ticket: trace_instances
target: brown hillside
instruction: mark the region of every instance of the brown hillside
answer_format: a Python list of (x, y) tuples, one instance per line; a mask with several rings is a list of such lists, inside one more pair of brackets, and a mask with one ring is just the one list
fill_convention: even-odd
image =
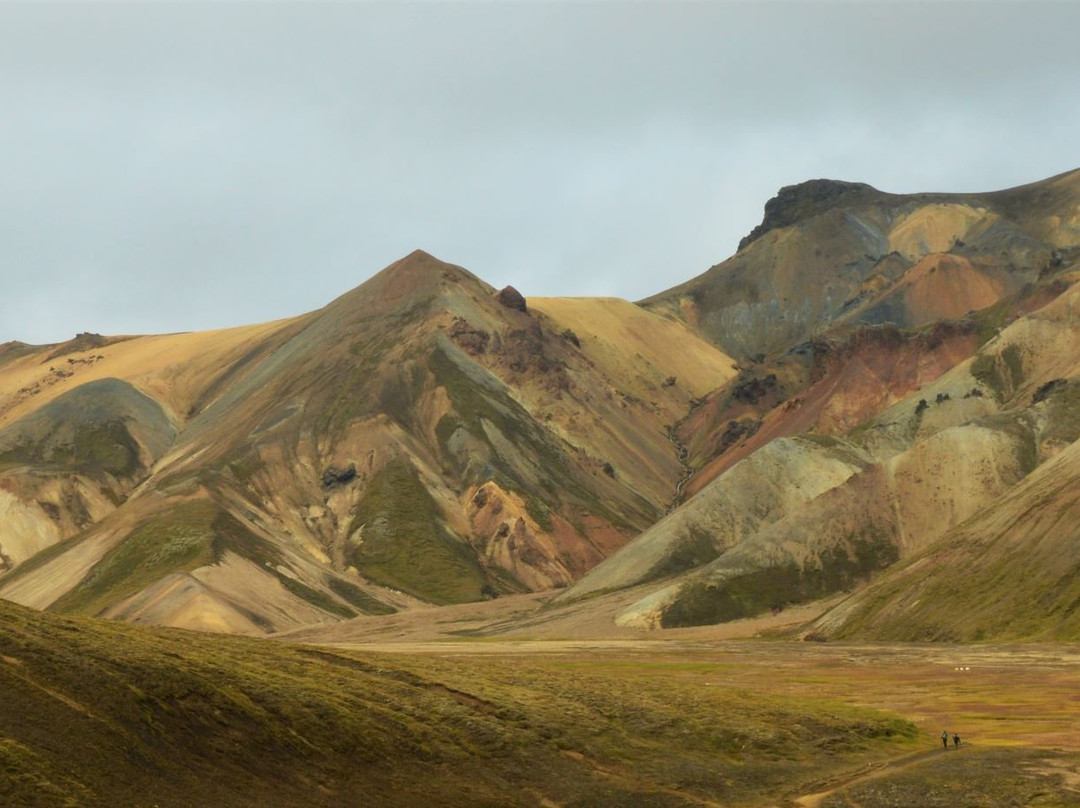
[[(1011, 310), (1019, 313), (1042, 304), (1001, 331), (973, 357), (946, 371), (950, 358), (959, 359), (978, 341), (982, 321), (944, 326), (906, 336), (895, 330), (862, 332), (862, 337), (818, 347), (817, 379), (788, 405), (779, 390), (798, 376), (789, 365), (775, 364), (774, 382), (755, 386), (761, 399), (718, 392), (686, 422), (736, 413), (762, 401), (768, 412), (763, 426), (742, 442), (763, 441), (756, 451), (737, 443), (715, 461), (721, 470), (680, 508), (595, 569), (562, 596), (563, 602), (656, 580), (657, 587), (616, 616), (618, 623), (640, 626), (696, 625), (740, 618), (848, 589), (934, 544), (955, 528), (994, 506), (1040, 464), (1080, 436), (1071, 401), (1077, 354), (1075, 320), (1077, 288), (1066, 275), (1011, 301)], [(887, 344), (877, 368), (891, 368), (914, 389), (863, 423), (849, 423), (828, 437), (829, 413), (843, 413), (848, 395), (872, 413), (875, 396), (860, 396), (859, 379), (870, 379), (863, 391), (880, 390), (881, 380), (866, 360)], [(792, 431), (811, 428), (818, 432), (792, 444), (790, 438), (771, 439), (766, 429), (779, 430), (786, 421)], [(795, 413), (821, 396), (803, 424)], [(824, 473), (835, 463), (848, 463), (839, 477)], [(921, 366), (926, 377), (908, 375)]]
[[(603, 608), (626, 628), (698, 625), (747, 617), (853, 591), (884, 592), (891, 575), (1000, 507), (1080, 439), (1076, 415), (1080, 171), (998, 193), (891, 195), (863, 185), (822, 180), (782, 189), (735, 257), (639, 306), (617, 299), (523, 298), (419, 250), (317, 311), (279, 322), (198, 334), (110, 337), (84, 333), (62, 345), (0, 347), (0, 596), (42, 609), (218, 632), (267, 634), (349, 620), (555, 589), (586, 616), (595, 595), (618, 592)], [(872, 608), (856, 597), (821, 633), (893, 631), (873, 615), (893, 609), (892, 594)], [(932, 620), (912, 610), (912, 627)]]
[(997, 193), (891, 195), (863, 185), (817, 180), (785, 188), (766, 205), (765, 219), (731, 258), (690, 281), (643, 301), (645, 308), (680, 318), (737, 358), (782, 352), (841, 320), (916, 326), (983, 308), (1032, 281), (1051, 265), (1058, 265), (1080, 245), (1077, 217), (1080, 204), (1080, 170), (1029, 185)]
[[(527, 311), (501, 304), (492, 288), (464, 270), (417, 251), (318, 312), (278, 323), (200, 335), (129, 338), (95, 345), (94, 354), (64, 351), (64, 368), (56, 368), (55, 345), (19, 354), (2, 366), (4, 432), (0, 432), (3, 501), (12, 529), (0, 545), (12, 570), (0, 580), (2, 595), (34, 606), (191, 628), (259, 633), (428, 602), (449, 603), (569, 584), (647, 525), (669, 504), (683, 468), (665, 431), (696, 397), (732, 376), (731, 360), (680, 325), (620, 301), (566, 302), (550, 299)], [(148, 417), (100, 403), (73, 438), (37, 425), (47, 412), (110, 378), (157, 409), (162, 426), (150, 429)], [(124, 423), (133, 428), (128, 454), (114, 459), (113, 434)], [(82, 444), (104, 457), (89, 465), (71, 460)], [(50, 445), (28, 438), (39, 433), (52, 435)], [(623, 339), (638, 347), (620, 354)]]

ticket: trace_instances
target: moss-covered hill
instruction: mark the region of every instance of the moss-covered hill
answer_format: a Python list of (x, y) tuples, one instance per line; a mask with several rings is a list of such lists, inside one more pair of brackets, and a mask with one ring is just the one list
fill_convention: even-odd
[(865, 758), (900, 753), (916, 734), (911, 724), (882, 714), (809, 699), (765, 698), (723, 688), (671, 682), (660, 667), (578, 664), (572, 672), (556, 661), (533, 658), (510, 665), (491, 665), (489, 659), (392, 658), (169, 630), (152, 630), (90, 619), (52, 616), (0, 602), (0, 803), (13, 806), (251, 806), (372, 805), (495, 806), (557, 804), (569, 806), (688, 805), (710, 798), (731, 805), (751, 804), (798, 789), (798, 784)]

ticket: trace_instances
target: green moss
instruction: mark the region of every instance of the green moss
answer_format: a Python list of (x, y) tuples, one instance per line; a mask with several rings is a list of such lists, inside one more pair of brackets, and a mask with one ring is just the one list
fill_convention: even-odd
[(470, 547), (452, 536), (443, 524), (438, 507), (407, 461), (399, 459), (393, 461), (376, 474), (357, 507), (348, 535), (353, 535), (363, 525), (362, 540), (348, 549), (348, 561), (365, 576), (381, 585), (401, 590), (435, 603), (445, 604), (479, 600), (488, 581)]
[(366, 592), (358, 586), (342, 579), (330, 576), (327, 580), (328, 587), (335, 593), (364, 613), (370, 615), (383, 615), (397, 613), (396, 608), (377, 599)]
[(661, 624), (664, 628), (715, 624), (757, 615), (771, 609), (781, 609), (789, 605), (816, 599), (850, 588), (853, 584), (899, 560), (897, 548), (890, 541), (870, 535), (866, 537), (852, 535), (842, 547), (831, 548), (823, 553), (818, 564), (801, 567), (792, 562), (736, 576), (718, 583), (702, 580), (691, 581), (682, 587), (676, 600), (662, 615)]
[(899, 767), (880, 776), (859, 780), (827, 798), (821, 808), (847, 808), (852, 805), (871, 806), (888, 806), (897, 804), (897, 795), (903, 795), (904, 804), (932, 808), (1011, 806), (1028, 806), (1032, 808), (1065, 808), (1080, 805), (1080, 800), (1062, 775), (1075, 765), (1071, 755), (1028, 748), (962, 748), (960, 753), (933, 755), (910, 766)]
[(98, 428), (77, 430), (71, 456), (71, 466), (78, 470), (88, 472), (103, 471), (121, 477), (132, 476), (139, 468), (139, 447), (122, 422), (110, 422)]
[(1008, 372), (1012, 391), (1020, 387), (1024, 380), (1023, 359), (1019, 346), (1011, 344), (1005, 347), (1001, 354), (1002, 359)]
[(996, 357), (988, 353), (982, 353), (975, 358), (970, 367), (971, 375), (984, 386), (990, 389), (999, 402), (1004, 401), (1009, 390), (1007, 380), (1000, 368)]
[(0, 738), (0, 800), (4, 805), (31, 808), (75, 808), (86, 804), (89, 793), (87, 789), (41, 756), (26, 747), (7, 738)]
[(59, 599), (50, 608), (54, 611), (96, 614), (109, 605), (116, 603), (171, 573), (190, 570), (215, 561), (213, 546), (215, 536), (212, 525), (218, 509), (210, 502), (194, 502), (178, 505), (138, 526), (94, 566), (77, 586)]
[(975, 320), (980, 345), (987, 343), (1005, 326), (1017, 301), (1015, 295), (1001, 299), (993, 305), (970, 315)]
[(237, 457), (227, 461), (227, 466), (239, 482), (243, 484), (250, 484), (255, 475), (265, 468), (266, 464), (254, 448)]
[(131, 477), (140, 469), (139, 448), (123, 420), (111, 420), (104, 423), (75, 422), (69, 440), (59, 441), (51, 434), (36, 442), (26, 438), (0, 454), (0, 465), (31, 465), (49, 468), (59, 468), (93, 475), (107, 473), (117, 477)]
[(1043, 436), (1043, 440), (1053, 440), (1070, 443), (1080, 438), (1080, 381), (1067, 381), (1053, 387), (1045, 398), (1044, 406), (1048, 415), (1047, 422)]
[(50, 608), (55, 611), (88, 614), (95, 614), (154, 583), (166, 575), (220, 562), (225, 553), (230, 551), (268, 570), (291, 593), (327, 612), (345, 617), (356, 616), (353, 610), (329, 596), (277, 570), (283, 559), (277, 548), (249, 530), (234, 517), (210, 501), (183, 503), (139, 525), (95, 565), (81, 582)]
[[(530, 497), (526, 496), (524, 499), (526, 511), (536, 524), (544, 531), (550, 533), (554, 530), (554, 524), (551, 518), (551, 510), (543, 501), (535, 497)], [(579, 528), (579, 533), (584, 534), (584, 530)]]
[(356, 617), (356, 611), (340, 603), (325, 593), (312, 588), (297, 579), (275, 570), (275, 575), (284, 587), (290, 593), (327, 612), (346, 618)]
[(282, 558), (278, 548), (250, 531), (232, 515), (224, 510), (216, 509), (211, 522), (213, 563), (218, 563), (226, 551), (231, 551), (242, 557), (247, 559), (260, 566), (268, 567), (282, 563)]
[(654, 580), (671, 576), (692, 569), (700, 567), (716, 559), (718, 555), (711, 533), (692, 525), (689, 529), (689, 537), (680, 543), (661, 561), (650, 571), (644, 580)]
[[(210, 806), (298, 808), (316, 803), (349, 806), (528, 806), (545, 799), (565, 806), (674, 805), (687, 799), (733, 805), (778, 804), (803, 785), (909, 749), (915, 728), (891, 715), (820, 699), (744, 692), (722, 684), (724, 666), (667, 662), (663, 651), (644, 664), (639, 648), (630, 659), (587, 651), (576, 656), (516, 653), (511, 657), (370, 654), (184, 631), (148, 629), (107, 621), (51, 616), (0, 601), (0, 727), (0, 804), (16, 806)], [(597, 767), (634, 776), (596, 777)]]
[(1019, 347), (1015, 345), (1007, 345), (999, 354), (981, 353), (972, 363), (970, 370), (973, 377), (985, 386), (991, 389), (999, 402), (1005, 402), (1015, 394), (1022, 386), (1025, 378), (1023, 356)]

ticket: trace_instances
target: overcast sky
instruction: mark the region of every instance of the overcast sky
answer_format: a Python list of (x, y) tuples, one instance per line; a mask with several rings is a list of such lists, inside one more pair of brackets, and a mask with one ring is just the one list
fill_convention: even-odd
[(889, 192), (991, 190), (1032, 181), (1080, 166), (1080, 3), (804, 3), (258, 3), (0, 4), (0, 341), (57, 342), (85, 330), (109, 334), (193, 330), (270, 320), (318, 308), (416, 247), (466, 267), (497, 287), (511, 283), (527, 295), (614, 295), (636, 300), (686, 280), (730, 255), (780, 186), (819, 176), (867, 182)]

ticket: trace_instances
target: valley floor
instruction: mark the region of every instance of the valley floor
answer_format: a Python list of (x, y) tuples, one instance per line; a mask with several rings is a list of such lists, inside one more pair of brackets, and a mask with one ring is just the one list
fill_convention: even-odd
[[(574, 608), (535, 612), (545, 596), (533, 595), (496, 602), (409, 613), (299, 633), (288, 638), (366, 654), (375, 652), (422, 674), (439, 670), (441, 677), (475, 669), (481, 657), (486, 670), (515, 671), (526, 678), (543, 675), (584, 676), (613, 683), (631, 703), (636, 688), (647, 694), (661, 682), (680, 694), (723, 689), (752, 694), (756, 699), (834, 699), (836, 704), (880, 709), (910, 721), (920, 730), (917, 742), (865, 760), (822, 768), (820, 779), (802, 779), (798, 792), (769, 798), (769, 805), (811, 808), (934, 806), (1080, 806), (1080, 646), (1061, 644), (1029, 645), (983, 645), (843, 644), (774, 639), (811, 619), (829, 604), (813, 604), (797, 610), (721, 626), (648, 632), (619, 628), (607, 621), (589, 625), (576, 619)], [(672, 804), (726, 805), (700, 791), (684, 794)], [(939, 737), (943, 728), (962, 737), (960, 749), (942, 750)], [(627, 773), (598, 766), (596, 777), (625, 778)], [(805, 763), (819, 766), (823, 758), (808, 753)]]
[[(0, 805), (177, 808), (199, 803), (247, 808), (329, 806), (619, 808), (706, 806), (761, 808), (880, 808), (1080, 805), (1080, 647), (1073, 645), (975, 646), (817, 643), (792, 640), (794, 612), (720, 628), (641, 632), (581, 623), (585, 609), (541, 607), (543, 597), (535, 596), (358, 621), (292, 635), (289, 642), (147, 628), (115, 622), (42, 613), (0, 602)], [(944, 728), (964, 738), (959, 749), (942, 750), (939, 735)]]

